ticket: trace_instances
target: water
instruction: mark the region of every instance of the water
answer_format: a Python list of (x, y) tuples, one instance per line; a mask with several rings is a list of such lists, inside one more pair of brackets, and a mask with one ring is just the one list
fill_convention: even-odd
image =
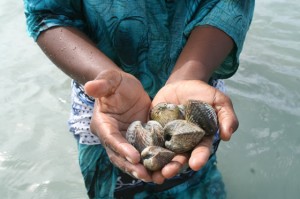
[[(228, 193), (228, 199), (268, 198), (277, 199), (285, 198), (290, 199), (299, 198), (300, 190), (300, 137), (299, 133), (300, 125), (300, 91), (298, 87), (300, 79), (300, 1), (269, 0), (257, 1), (255, 13), (252, 25), (248, 35), (242, 55), (240, 68), (234, 77), (226, 81), (228, 93), (234, 102), (235, 108), (240, 121), (240, 127), (230, 142), (221, 143), (218, 153), (219, 160), (218, 165), (222, 172)], [(1, 24), (0, 35), (0, 102), (1, 106), (0, 123), (0, 192), (1, 198), (25, 199), (30, 198), (38, 199), (45, 198), (86, 198), (84, 187), (77, 162), (77, 152), (76, 145), (66, 126), (66, 122), (69, 112), (69, 91), (70, 80), (60, 71), (42, 54), (40, 50), (26, 34), (22, 1), (14, 1), (2, 0), (0, 4), (0, 20)]]
[(300, 176), (299, 172), (300, 166), (300, 137), (299, 133), (300, 121), (300, 91), (299, 87), (300, 73), (300, 15), (298, 11), (300, 7), (300, 1), (274, 1), (266, 0), (257, 2), (254, 19), (241, 58), (241, 66), (237, 74), (231, 79), (227, 81), (229, 95), (232, 97), (240, 123), (240, 127), (236, 134), (230, 142), (222, 144), (219, 153), (219, 166), (223, 174), (229, 198), (273, 198), (300, 198)]

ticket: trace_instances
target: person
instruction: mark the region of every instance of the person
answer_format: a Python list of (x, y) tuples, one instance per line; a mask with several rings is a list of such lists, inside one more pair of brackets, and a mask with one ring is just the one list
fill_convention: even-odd
[[(216, 150), (220, 140), (227, 141), (238, 127), (238, 120), (229, 97), (222, 92), (224, 85), (222, 79), (231, 77), (239, 67), (239, 58), (247, 32), (253, 16), (254, 0), (196, 0), (188, 1), (166, 0), (139, 1), (125, 0), (82, 1), (76, 0), (24, 0), (24, 7), (29, 33), (52, 62), (72, 79), (72, 109), (69, 121), (70, 130), (74, 135), (78, 143), (79, 161), (88, 196), (94, 198), (225, 198), (226, 196), (221, 176), (216, 166)], [(171, 162), (158, 171), (148, 172), (140, 162), (141, 156), (136, 149), (125, 140), (124, 135), (130, 123), (137, 120), (147, 123), (149, 110), (160, 102), (183, 104), (189, 99), (195, 99), (207, 102), (213, 106), (218, 116), (219, 130), (214, 136), (205, 137), (191, 153), (176, 155)]]

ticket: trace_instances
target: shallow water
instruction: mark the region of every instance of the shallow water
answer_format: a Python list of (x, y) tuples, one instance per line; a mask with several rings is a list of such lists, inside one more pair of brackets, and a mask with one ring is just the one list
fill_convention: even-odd
[[(235, 108), (240, 121), (240, 127), (230, 142), (221, 143), (218, 153), (219, 160), (218, 164), (223, 175), (229, 199), (268, 198), (276, 199), (287, 198), (299, 198), (300, 190), (300, 137), (298, 133), (300, 128), (300, 89), (298, 88), (300, 77), (300, 1), (266, 0), (257, 1), (254, 19), (246, 41), (242, 55), (240, 68), (233, 78), (226, 81), (228, 93), (234, 102)], [(86, 198), (84, 187), (77, 162), (77, 152), (76, 145), (72, 136), (68, 131), (66, 123), (69, 113), (69, 91), (70, 80), (51, 63), (34, 43), (26, 34), (22, 1), (14, 1), (2, 0), (0, 4), (0, 20), (1, 24), (0, 35), (0, 75), (1, 86), (0, 103), (2, 104), (0, 118), (0, 129), (1, 133), (0, 142), (0, 198), (24, 199), (29, 198)]]

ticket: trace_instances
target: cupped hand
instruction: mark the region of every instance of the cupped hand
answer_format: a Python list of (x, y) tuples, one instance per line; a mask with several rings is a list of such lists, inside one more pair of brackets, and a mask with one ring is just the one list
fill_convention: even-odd
[[(217, 114), (219, 125), (219, 130), (221, 139), (227, 141), (229, 140), (231, 136), (238, 127), (238, 120), (234, 111), (232, 103), (229, 97), (217, 89), (200, 80), (184, 80), (176, 82), (167, 84), (159, 91), (155, 97), (152, 102), (152, 107), (161, 102), (165, 102), (177, 104), (184, 104), (190, 99), (200, 100), (205, 102), (213, 106)], [(211, 154), (211, 150), (213, 139), (212, 135), (209, 137), (205, 137), (192, 152), (191, 154), (184, 154), (176, 155), (170, 163), (165, 166), (162, 170), (154, 173), (152, 178), (154, 182), (158, 183), (162, 183), (166, 178), (170, 178), (174, 176), (179, 173), (182, 168), (187, 164), (192, 169), (196, 171), (201, 169), (205, 165), (208, 160)]]
[(112, 163), (125, 172), (135, 177), (144, 181), (152, 181), (151, 176), (140, 162), (140, 153), (125, 139), (125, 135), (127, 128), (132, 121), (139, 120), (145, 123), (147, 120), (151, 101), (141, 84), (135, 77), (125, 72), (113, 70), (108, 70), (100, 73), (95, 80), (85, 83), (85, 90), (87, 94), (95, 98), (95, 103), (92, 120), (91, 121), (91, 131), (97, 135), (105, 148)]

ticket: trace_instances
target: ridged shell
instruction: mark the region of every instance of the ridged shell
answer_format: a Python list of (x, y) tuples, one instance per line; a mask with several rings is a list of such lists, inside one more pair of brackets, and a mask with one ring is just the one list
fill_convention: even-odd
[(204, 135), (205, 133), (203, 129), (202, 129), (198, 126), (192, 123), (190, 123), (185, 120), (176, 120), (169, 122), (164, 128), (165, 147), (170, 150), (176, 153), (183, 153), (188, 151), (194, 148), (200, 141)]
[(164, 139), (163, 128), (158, 122), (149, 120), (146, 125), (143, 125), (140, 121), (136, 121), (131, 124), (128, 128), (126, 133), (126, 137), (127, 141), (135, 147), (139, 152), (143, 151), (146, 147), (151, 146), (164, 146)]
[(143, 161), (143, 165), (148, 169), (152, 171), (160, 170), (163, 167), (171, 161), (175, 155), (175, 153), (162, 147), (154, 146), (149, 146), (142, 151), (141, 156)]
[(197, 100), (189, 100), (187, 104), (185, 106), (185, 119), (190, 122), (196, 124), (202, 128), (205, 131), (206, 135), (212, 135), (216, 133), (218, 129), (218, 122), (216, 113), (212, 106), (204, 102)]
[(183, 119), (183, 116), (180, 109), (177, 105), (168, 103), (160, 103), (153, 107), (153, 108), (150, 113), (150, 117), (151, 119), (159, 122), (163, 127), (169, 122), (173, 120), (179, 119)]
[(160, 103), (151, 110), (150, 115), (151, 120), (144, 126), (140, 121), (133, 122), (129, 127), (126, 134), (126, 138), (141, 154), (143, 163), (146, 168), (152, 171), (158, 170), (170, 162), (177, 153), (183, 153), (194, 149), (204, 136), (214, 134), (218, 129), (217, 116), (213, 107), (206, 103), (196, 100), (189, 100), (187, 104), (183, 105), (179, 105), (164, 103)]

